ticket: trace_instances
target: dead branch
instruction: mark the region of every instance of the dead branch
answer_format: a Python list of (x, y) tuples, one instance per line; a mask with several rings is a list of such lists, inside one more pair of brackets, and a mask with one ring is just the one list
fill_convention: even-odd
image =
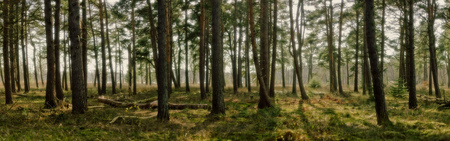
[[(146, 103), (126, 103), (113, 100), (104, 98), (105, 97), (101, 96), (99, 97), (98, 98), (98, 102), (110, 105), (110, 106), (123, 108), (134, 107), (138, 107), (141, 109), (148, 109), (152, 108), (153, 109), (158, 107), (158, 102), (156, 101), (154, 101)], [(169, 110), (170, 109), (174, 110), (191, 109), (211, 109), (211, 106), (210, 106), (206, 104), (180, 104), (168, 103)]]

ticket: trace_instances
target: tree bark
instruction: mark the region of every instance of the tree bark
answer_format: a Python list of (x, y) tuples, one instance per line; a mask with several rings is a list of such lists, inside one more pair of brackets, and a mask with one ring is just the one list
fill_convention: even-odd
[(2, 8), (3, 6), (3, 20), (4, 24), (3, 25), (4, 29), (3, 30), (3, 58), (4, 72), (5, 82), (4, 80), (5, 96), (5, 103), (8, 104), (13, 104), (11, 88), (9, 61), (8, 52), (9, 32), (11, 31), (9, 25), (10, 25), (8, 17), (10, 16), (9, 13), (8, 7), (10, 6), (9, 1), (10, 0), (4, 0), (3, 3)]
[[(132, 3), (132, 16), (131, 14), (132, 20), (132, 77), (133, 87), (132, 94), (135, 95), (137, 94), (136, 84), (136, 75), (137, 77), (136, 70), (136, 49), (135, 42), (136, 38), (135, 28), (135, 3), (136, 2)], [(170, 81), (169, 79), (168, 81)]]
[(378, 60), (378, 56), (376, 46), (375, 33), (374, 10), (374, 1), (372, 0), (366, 0), (365, 3), (365, 10), (364, 14), (365, 28), (366, 28), (365, 32), (365, 36), (367, 43), (367, 47), (369, 51), (371, 70), (371, 72), (373, 76), (373, 81), (375, 97), (375, 104), (377, 119), (377, 124), (380, 125), (387, 125), (392, 124), (389, 119), (388, 117), (384, 94), (380, 74)]
[(429, 0), (427, 1), (428, 23), (428, 37), (429, 41), (430, 61), (430, 66), (433, 76), (434, 85), (436, 98), (441, 98), (440, 90), (439, 88), (438, 75), (437, 60), (436, 53), (435, 40), (436, 42), (434, 31), (434, 26), (436, 11), (437, 10), (436, 1), (434, 0)]
[[(108, 20), (107, 5), (106, 0), (104, 0), (105, 19), (106, 27), (106, 38), (108, 49), (108, 55), (110, 69), (110, 73), (112, 86), (112, 94), (116, 94), (116, 85), (115, 76), (113, 68), (112, 53), (110, 44), (109, 33), (109, 25)], [(82, 0), (84, 1), (86, 0)]]
[(158, 23), (157, 21), (158, 27), (158, 51), (159, 51), (158, 55), (159, 55), (157, 71), (159, 75), (157, 75), (158, 87), (158, 110), (157, 119), (162, 122), (165, 122), (169, 120), (168, 97), (167, 75), (166, 48), (166, 36), (167, 32), (166, 28), (166, 1), (164, 0), (159, 0), (157, 1), (158, 5)]
[[(101, 47), (102, 57), (101, 55), (102, 61), (102, 73), (101, 82), (102, 86), (101, 87), (101, 91), (100, 95), (106, 94), (107, 79), (106, 62), (106, 52), (105, 48), (106, 44), (106, 41), (104, 33), (103, 13), (103, 5), (101, 0), (99, 0), (98, 3), (100, 25), (101, 31), (100, 30), (101, 38)], [(135, 20), (133, 19), (132, 19), (133, 21)]]
[(246, 60), (246, 66), (245, 70), (246, 76), (246, 86), (249, 93), (251, 92), (251, 88), (250, 65), (250, 55), (249, 57), (250, 41), (251, 39), (249, 29), (250, 29), (249, 24), (250, 17), (248, 12), (247, 14), (246, 21), (246, 27), (245, 31), (246, 37), (246, 42), (245, 46), (246, 46), (245, 52)]
[[(332, 18), (333, 20), (332, 0), (330, 0), (330, 3), (329, 8), (326, 8), (326, 25), (327, 34), (328, 52), (329, 66), (330, 84), (330, 91), (332, 92), (336, 91), (336, 88), (333, 86), (337, 85), (334, 83), (336, 78), (335, 77), (334, 60), (333, 54), (334, 50), (333, 43), (333, 29), (332, 25), (333, 23)], [(325, 0), (324, 5), (326, 7), (326, 2)]]
[(201, 16), (200, 17), (200, 45), (199, 54), (200, 59), (199, 64), (200, 89), (201, 99), (206, 99), (206, 95), (204, 86), (205, 60), (205, 48), (204, 44), (205, 40), (204, 41), (205, 25), (205, 13), (204, 4), (204, 0), (201, 0), (200, 3)]
[(22, 6), (21, 23), (21, 37), (22, 53), (23, 69), (24, 81), (25, 93), (28, 93), (30, 89), (29, 78), (28, 71), (28, 67), (26, 59), (26, 55), (25, 51), (27, 48), (25, 41), (27, 36), (25, 35), (26, 29), (26, 16), (27, 18), (26, 11), (26, 1), (24, 0), (22, 0)]
[[(95, 63), (95, 75), (97, 82), (97, 91), (100, 96), (102, 94), (101, 90), (100, 75), (98, 65), (99, 65), (98, 58), (98, 50), (96, 45), (96, 41), (94, 29), (93, 24), (93, 20), (90, 20), (91, 32), (92, 32), (93, 42), (93, 46), (95, 61), (96, 65)], [(91, 5), (90, 7), (91, 2), (89, 2), (89, 16), (92, 17), (91, 11)]]
[(275, 90), (275, 82), (276, 68), (276, 64), (277, 42), (277, 14), (278, 16), (277, 9), (277, 0), (275, 0), (273, 1), (274, 5), (274, 8), (273, 13), (274, 13), (273, 17), (273, 21), (272, 44), (272, 58), (271, 71), (270, 88), (269, 95), (270, 97), (274, 97), (275, 95), (274, 88)]
[(15, 58), (14, 40), (14, 8), (14, 1), (13, 1), (9, 3), (9, 19), (10, 23), (8, 23), (9, 27), (8, 30), (9, 28), (9, 47), (10, 59), (9, 59), (11, 67), (10, 68), (10, 80), (12, 93), (16, 93), (16, 88), (15, 75), (14, 75), (16, 72), (14, 63)]
[(55, 65), (55, 85), (56, 95), (57, 101), (62, 101), (64, 100), (64, 96), (61, 83), (60, 64), (60, 55), (59, 51), (60, 45), (60, 14), (61, 0), (55, 0), (56, 3), (55, 8), (55, 14), (54, 20), (55, 18), (54, 31), (55, 31), (54, 36), (54, 41)]
[(212, 9), (212, 64), (212, 82), (213, 90), (212, 107), (211, 114), (225, 114), (225, 106), (223, 92), (223, 82), (224, 78), (222, 74), (224, 73), (223, 70), (223, 45), (222, 36), (223, 36), (221, 28), (222, 23), (221, 16), (222, 12), (221, 9), (221, 5), (222, 1), (220, 0), (212, 0), (212, 7), (216, 7)]
[(338, 78), (338, 82), (339, 92), (342, 96), (343, 92), (342, 86), (341, 71), (341, 63), (342, 59), (341, 54), (341, 47), (342, 29), (343, 13), (344, 2), (345, 1), (341, 0), (341, 7), (339, 21), (339, 32), (338, 49), (338, 62), (337, 60), (338, 64), (337, 68)]
[[(70, 44), (71, 50), (71, 59), (73, 60), (72, 67), (72, 74), (74, 78), (83, 78), (83, 62), (82, 49), (80, 46), (80, 12), (79, 0), (69, 0), (69, 29), (70, 33), (69, 33), (71, 45)], [(72, 79), (72, 101), (73, 105), (72, 112), (74, 114), (84, 114), (87, 110), (87, 95), (85, 91), (84, 79)]]
[[(260, 85), (260, 89), (261, 89), (259, 93), (260, 99), (258, 105), (258, 109), (268, 108), (269, 107), (273, 107), (269, 99), (268, 93), (267, 89), (262, 70), (259, 63), (258, 59), (256, 43), (255, 30), (253, 10), (253, 0), (249, 0), (249, 12), (251, 37), (253, 58), (257, 75), (258, 80)], [(267, 16), (267, 0), (262, 0), (261, 3), (261, 9), (262, 15), (266, 14)], [(263, 37), (265, 32), (267, 35), (267, 31), (261, 31)], [(267, 20), (261, 20), (264, 21), (267, 23)], [(263, 28), (262, 30), (266, 29), (267, 30), (267, 28)], [(263, 48), (263, 45), (261, 45), (261, 48)], [(264, 53), (260, 54), (264, 56)], [(262, 24), (265, 25), (267, 24)]]
[(189, 53), (188, 42), (188, 29), (187, 24), (188, 26), (188, 22), (187, 17), (188, 19), (187, 10), (189, 5), (187, 0), (185, 0), (185, 11), (184, 9), (185, 13), (185, 22), (184, 26), (185, 34), (185, 78), (186, 92), (190, 92), (189, 81), (189, 70), (188, 66), (189, 62), (188, 57)]
[[(408, 104), (410, 109), (414, 109), (417, 107), (416, 90), (415, 73), (414, 46), (414, 21), (413, 14), (414, 16), (413, 1), (411, 0), (409, 0), (409, 15), (408, 30), (409, 30), (408, 34), (409, 42), (408, 46), (409, 46), (407, 50), (408, 50), (409, 62), (408, 68), (409, 76), (408, 82), (409, 88), (409, 104)], [(436, 91), (439, 91), (439, 89), (436, 89)]]
[[(268, 0), (261, 0), (260, 3), (261, 13), (260, 17), (261, 21), (260, 26), (260, 62), (259, 62), (261, 67), (262, 79), (264, 82), (266, 90), (268, 90), (270, 82), (269, 81), (270, 72), (269, 67), (269, 52), (268, 39), (269, 41), (268, 34), (268, 21), (269, 23), (268, 16), (269, 15), (268, 8)], [(262, 105), (267, 105), (267, 103), (260, 101)], [(260, 84), (260, 91), (264, 90)], [(264, 108), (265, 106), (261, 107)]]
[[(355, 67), (354, 77), (355, 75), (354, 80), (354, 92), (358, 92), (358, 80), (359, 82), (358, 75), (358, 70), (359, 62), (358, 64), (359, 50), (359, 9), (356, 9), (356, 39), (355, 56), (355, 63), (354, 67)], [(356, 0), (355, 3), (355, 5), (357, 5), (359, 4), (359, 0)]]
[(45, 9), (44, 7), (45, 23), (46, 36), (47, 52), (47, 80), (46, 91), (45, 108), (51, 108), (56, 107), (55, 96), (54, 97), (55, 91), (55, 71), (54, 60), (55, 58), (53, 41), (52, 36), (53, 36), (52, 31), (52, 27), (51, 12), (52, 14), (51, 7), (51, 2), (50, 0), (46, 0), (44, 1)]
[(85, 93), (87, 96), (87, 81), (88, 77), (87, 62), (87, 17), (86, 0), (82, 0), (81, 5), (82, 16), (81, 27), (81, 43), (82, 53), (83, 77), (81, 77), (85, 80), (83, 81)]
[[(299, 66), (299, 63), (297, 53), (295, 46), (295, 41), (294, 24), (293, 13), (292, 6), (293, 8), (292, 1), (293, 0), (289, 0), (290, 21), (291, 26), (290, 24), (291, 46), (293, 50), (294, 64), (294, 65), (297, 77), (298, 80), (301, 93), (301, 96), (303, 100), (308, 100), (309, 98), (306, 94), (306, 92), (303, 85), (301, 69)], [(301, 44), (299, 44), (299, 50), (301, 50)], [(300, 27), (302, 26), (297, 26), (298, 30), (300, 30)], [(303, 3), (303, 0), (301, 0), (300, 4), (301, 3)], [(297, 34), (300, 36), (301, 34), (302, 33)], [(300, 39), (301, 39), (301, 37), (297, 38)], [(303, 11), (303, 7), (302, 5), (302, 9)], [(303, 14), (302, 15), (303, 17)], [(303, 20), (302, 21), (303, 23)], [(300, 43), (300, 40), (299, 41)], [(295, 88), (295, 85), (294, 86)]]

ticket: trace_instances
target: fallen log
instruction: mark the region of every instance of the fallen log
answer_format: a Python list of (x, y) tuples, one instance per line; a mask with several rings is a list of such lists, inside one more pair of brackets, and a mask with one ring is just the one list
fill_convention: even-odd
[(132, 118), (137, 119), (147, 119), (155, 117), (157, 115), (153, 115), (153, 116), (146, 117), (142, 117), (130, 116), (118, 116), (114, 118), (113, 119), (113, 120), (108, 123), (111, 124), (112, 124), (116, 122), (117, 121), (123, 120), (122, 121), (126, 119), (127, 118), (129, 118), (134, 119)]
[[(134, 107), (138, 107), (141, 109), (148, 109), (152, 108), (153, 109), (158, 107), (158, 102), (156, 101), (154, 101), (146, 103), (126, 103), (113, 100), (105, 98), (104, 96), (100, 96), (99, 98), (98, 96), (98, 102), (110, 105), (110, 106), (124, 108)], [(211, 109), (211, 106), (206, 104), (180, 104), (168, 103), (169, 110), (170, 109), (174, 110), (191, 109)]]

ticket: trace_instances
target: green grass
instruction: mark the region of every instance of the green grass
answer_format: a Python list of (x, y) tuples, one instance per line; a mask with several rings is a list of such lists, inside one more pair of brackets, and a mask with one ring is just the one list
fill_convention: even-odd
[[(408, 109), (407, 98), (395, 98), (390, 95), (386, 96), (389, 116), (394, 125), (387, 127), (377, 126), (374, 103), (369, 100), (369, 96), (358, 93), (349, 93), (350, 97), (342, 97), (328, 93), (326, 89), (309, 89), (311, 98), (309, 101), (303, 101), (290, 93), (291, 88), (277, 88), (277, 96), (271, 101), (275, 102), (275, 107), (261, 110), (257, 110), (258, 98), (258, 93), (246, 93), (246, 88), (240, 88), (238, 94), (225, 93), (226, 115), (210, 116), (208, 110), (199, 109), (171, 110), (169, 123), (158, 123), (155, 117), (147, 119), (138, 119), (128, 118), (109, 124), (112, 119), (117, 116), (130, 116), (149, 117), (157, 114), (157, 109), (115, 108), (96, 102), (96, 91), (93, 87), (89, 92), (88, 106), (98, 106), (91, 109), (84, 115), (71, 115), (71, 109), (63, 108), (58, 108), (50, 110), (44, 109), (45, 89), (34, 89), (27, 94), (14, 95), (14, 105), (0, 105), (0, 140), (137, 140), (450, 140), (450, 112), (438, 110), (439, 105), (425, 100), (424, 96), (418, 97), (419, 107), (413, 110)], [(140, 86), (138, 94), (130, 97), (125, 89), (119, 90), (119, 94), (105, 96), (109, 98), (127, 102), (156, 100), (157, 94), (155, 86), (148, 87)], [(198, 87), (192, 87), (190, 93), (185, 93), (183, 88), (175, 89), (169, 101), (173, 103), (211, 104), (211, 93), (208, 100), (201, 100)], [(66, 92), (66, 101), (71, 102), (70, 92)], [(325, 92), (325, 96), (313, 95)], [(226, 92), (233, 92), (230, 88)], [(0, 99), (4, 99), (3, 94)]]

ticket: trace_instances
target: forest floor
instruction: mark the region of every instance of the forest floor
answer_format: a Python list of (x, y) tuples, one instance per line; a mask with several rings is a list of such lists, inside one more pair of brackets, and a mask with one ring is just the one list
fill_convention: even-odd
[[(34, 89), (27, 94), (19, 93), (13, 95), (15, 104), (11, 105), (4, 105), (4, 94), (0, 96), (1, 101), (0, 110), (0, 140), (450, 140), (450, 110), (438, 110), (439, 105), (433, 102), (433, 98), (424, 95), (425, 91), (418, 91), (418, 108), (413, 110), (408, 109), (408, 99), (406, 93), (404, 98), (395, 98), (388, 94), (386, 96), (389, 118), (393, 122), (393, 126), (383, 127), (376, 125), (375, 103), (370, 100), (369, 96), (358, 93), (348, 93), (348, 97), (344, 97), (329, 93), (327, 89), (314, 89), (308, 88), (307, 92), (310, 97), (310, 101), (302, 101), (298, 96), (291, 93), (291, 88), (277, 88), (276, 96), (273, 100), (275, 107), (261, 110), (257, 110), (258, 98), (258, 93), (247, 93), (246, 88), (240, 88), (238, 94), (232, 94), (232, 89), (228, 87), (225, 94), (226, 114), (221, 116), (210, 116), (208, 110), (198, 109), (170, 110), (170, 121), (166, 123), (158, 123), (156, 119), (157, 109), (117, 108), (97, 102), (97, 96), (94, 87), (88, 91), (88, 98), (89, 111), (83, 115), (73, 115), (70, 108), (60, 107), (52, 110), (44, 109), (45, 89)], [(120, 94), (106, 95), (107, 98), (128, 102), (157, 100), (156, 85), (151, 86), (139, 86), (139, 91), (137, 95), (129, 96), (125, 89), (119, 90)], [(183, 88), (175, 89), (169, 101), (173, 103), (200, 104), (211, 104), (211, 93), (208, 100), (200, 100), (199, 88), (194, 85), (189, 93), (185, 93)], [(111, 120), (118, 116), (151, 117), (146, 119), (125, 118), (110, 124)], [(71, 92), (65, 92), (67, 102), (71, 102)], [(257, 91), (256, 86), (252, 90)]]

